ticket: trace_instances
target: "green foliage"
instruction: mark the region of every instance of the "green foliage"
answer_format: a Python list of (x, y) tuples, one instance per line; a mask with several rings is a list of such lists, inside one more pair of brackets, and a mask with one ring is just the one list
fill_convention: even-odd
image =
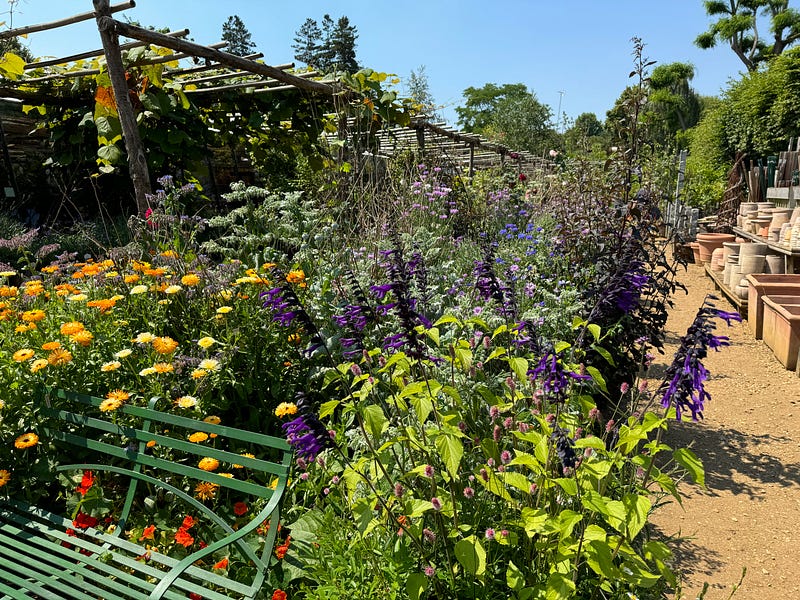
[[(732, 0), (728, 2), (717, 0), (705, 0), (704, 4), (708, 15), (717, 18), (708, 29), (696, 38), (695, 44), (704, 49), (712, 48), (719, 42), (728, 44), (750, 72), (756, 71), (759, 66), (784, 52), (787, 47), (800, 39), (800, 12), (793, 8), (789, 8), (789, 0)], [(772, 39), (762, 37), (763, 27), (759, 29), (756, 22), (762, 17), (769, 19)]]
[(351, 24), (348, 16), (343, 16), (334, 22), (329, 14), (325, 14), (321, 22), (321, 27), (313, 18), (307, 18), (299, 30), (295, 34), (293, 48), (295, 52), (295, 59), (326, 73), (342, 71), (349, 73), (354, 73), (360, 69), (356, 56), (357, 27)]
[(232, 54), (240, 56), (245, 56), (251, 54), (256, 50), (256, 46), (252, 41), (252, 36), (242, 20), (238, 15), (233, 15), (228, 17), (227, 21), (223, 24), (221, 40), (228, 43), (225, 51)]
[(550, 123), (552, 115), (551, 109), (538, 101), (535, 94), (527, 89), (524, 84), (505, 84), (501, 86), (490, 83), (480, 88), (470, 87), (464, 90), (465, 105), (455, 108), (459, 116), (458, 121), (465, 131), (482, 134), (510, 148), (520, 150), (528, 150), (539, 155), (555, 145), (555, 134)]

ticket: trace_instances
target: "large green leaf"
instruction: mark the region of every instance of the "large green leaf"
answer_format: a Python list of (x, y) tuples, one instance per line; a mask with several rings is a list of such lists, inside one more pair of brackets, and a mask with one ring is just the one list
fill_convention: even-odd
[(687, 448), (679, 448), (674, 451), (673, 454), (674, 459), (689, 472), (695, 482), (705, 488), (705, 475), (702, 462), (692, 451)]
[(435, 438), (435, 445), (443, 461), (448, 472), (454, 479), (457, 478), (458, 471), (464, 451), (462, 442), (454, 435), (443, 432)]
[(376, 405), (370, 405), (364, 408), (363, 413), (364, 420), (367, 428), (373, 436), (373, 437), (377, 439), (388, 425), (388, 420), (385, 416), (380, 406)]
[(455, 556), (466, 572), (479, 578), (485, 574), (486, 566), (486, 553), (478, 538), (474, 536), (470, 536), (461, 540), (455, 544), (454, 550)]
[(559, 573), (551, 573), (548, 579), (547, 584), (546, 600), (568, 600), (572, 599), (575, 591), (575, 584), (570, 578), (563, 574)]
[(422, 594), (426, 590), (428, 583), (428, 579), (423, 573), (412, 573), (408, 578), (406, 585), (406, 591), (410, 599), (411, 600), (419, 600)]

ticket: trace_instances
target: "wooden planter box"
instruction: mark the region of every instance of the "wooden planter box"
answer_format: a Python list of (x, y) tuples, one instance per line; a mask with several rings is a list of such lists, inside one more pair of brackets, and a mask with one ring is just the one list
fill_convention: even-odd
[(769, 296), (763, 296), (764, 311), (763, 322), (763, 338), (765, 343), (771, 349), (778, 360), (789, 370), (795, 370), (797, 366), (798, 351), (800, 350), (800, 305), (785, 305), (777, 303)]
[[(748, 313), (747, 318), (749, 326), (756, 339), (762, 339), (762, 328), (764, 307), (762, 299), (765, 295), (776, 296), (797, 296), (800, 305), (800, 275), (786, 274), (751, 274), (746, 277), (748, 284)], [(785, 302), (789, 305), (794, 302)]]

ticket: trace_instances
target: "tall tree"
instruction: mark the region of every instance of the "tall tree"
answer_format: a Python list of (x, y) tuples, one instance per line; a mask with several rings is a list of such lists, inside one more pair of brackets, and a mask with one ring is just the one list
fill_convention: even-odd
[(588, 152), (592, 150), (595, 146), (604, 144), (606, 140), (605, 131), (603, 125), (595, 113), (586, 112), (581, 114), (577, 117), (572, 125), (564, 134), (564, 143), (566, 148), (569, 153), (575, 153), (579, 151)]
[(320, 49), (321, 37), (322, 33), (317, 21), (311, 18), (307, 18), (303, 25), (295, 34), (293, 48), (295, 52), (294, 59), (307, 65), (316, 66), (316, 60)]
[(539, 102), (534, 93), (523, 84), (505, 84), (501, 86), (490, 83), (480, 88), (471, 87), (464, 90), (465, 105), (455, 109), (459, 117), (458, 121), (465, 131), (482, 134), (511, 148), (539, 153), (552, 146), (557, 136), (551, 126), (552, 112), (550, 107)]
[(335, 26), (332, 30), (329, 43), (331, 52), (333, 56), (333, 65), (336, 70), (341, 70), (350, 73), (356, 72), (360, 68), (356, 59), (356, 40), (358, 37), (356, 26), (350, 24), (348, 17), (342, 16), (336, 22)]
[(701, 104), (699, 95), (695, 92), (690, 83), (694, 76), (694, 67), (687, 63), (675, 62), (655, 67), (651, 74), (649, 84), (650, 89), (649, 100), (653, 111), (662, 115), (665, 127), (669, 133), (673, 135), (679, 131), (685, 131), (696, 124), (700, 120)]
[[(755, 71), (759, 64), (781, 54), (790, 45), (800, 39), (800, 12), (789, 7), (789, 0), (705, 0), (704, 5), (708, 15), (716, 18), (707, 31), (699, 35), (695, 41), (696, 45), (704, 49), (712, 48), (719, 42), (727, 42), (735, 53), (750, 72)], [(759, 34), (758, 21), (759, 16), (768, 18), (770, 22), (770, 32), (773, 38), (763, 37)]]
[(227, 22), (223, 24), (221, 39), (229, 44), (224, 51), (240, 56), (244, 56), (252, 53), (255, 49), (251, 34), (238, 15), (233, 15), (228, 18)]
[(429, 82), (424, 65), (420, 65), (416, 71), (412, 70), (406, 84), (408, 96), (420, 105), (421, 112), (432, 119), (438, 118), (434, 99), (430, 91)]

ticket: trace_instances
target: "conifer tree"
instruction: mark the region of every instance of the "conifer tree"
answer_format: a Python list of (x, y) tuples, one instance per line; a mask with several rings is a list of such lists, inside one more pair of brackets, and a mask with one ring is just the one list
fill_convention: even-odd
[(251, 34), (238, 15), (233, 15), (228, 18), (227, 22), (223, 24), (221, 39), (229, 44), (225, 49), (226, 52), (240, 56), (244, 56), (252, 53), (255, 49)]

